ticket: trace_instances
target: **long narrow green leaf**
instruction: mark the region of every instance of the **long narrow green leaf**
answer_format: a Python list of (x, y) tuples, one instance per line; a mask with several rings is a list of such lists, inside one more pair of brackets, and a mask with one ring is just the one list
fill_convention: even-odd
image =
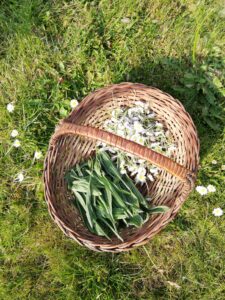
[(141, 216), (139, 215), (135, 215), (133, 216), (127, 220), (128, 224), (131, 225), (132, 225), (138, 228), (139, 227), (143, 224), (143, 220)]
[(156, 206), (158, 207), (149, 208), (148, 211), (149, 212), (152, 214), (160, 213), (164, 213), (169, 211), (170, 209), (169, 207), (165, 206)]
[(109, 224), (109, 221), (108, 223), (106, 219), (102, 219), (102, 222), (105, 223), (108, 228), (110, 228), (111, 231), (122, 241), (123, 241), (123, 239), (119, 234), (117, 230), (118, 229), (113, 228), (113, 226)]
[(98, 223), (96, 222), (94, 225), (95, 233), (100, 236), (104, 236), (110, 240), (111, 240), (109, 236), (105, 230), (104, 230), (103, 226), (102, 226)]

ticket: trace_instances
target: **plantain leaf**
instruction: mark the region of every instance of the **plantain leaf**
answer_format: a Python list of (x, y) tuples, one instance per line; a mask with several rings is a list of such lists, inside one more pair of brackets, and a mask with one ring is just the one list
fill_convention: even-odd
[(158, 207), (153, 207), (148, 209), (148, 212), (152, 213), (150, 214), (163, 213), (167, 212), (171, 209), (169, 207), (165, 206), (156, 206)]
[(102, 219), (102, 222), (115, 234), (118, 238), (119, 239), (122, 241), (123, 241), (123, 239), (119, 234), (116, 228), (115, 228), (109, 223), (107, 219)]
[(79, 194), (76, 190), (75, 191), (73, 187), (72, 190), (74, 192), (77, 202), (78, 200), (80, 204), (84, 210), (85, 212), (86, 210), (86, 204), (83, 198), (80, 194), (80, 192)]
[(104, 236), (110, 240), (111, 240), (106, 231), (105, 229), (104, 231), (104, 227), (100, 225), (100, 224), (96, 222), (94, 225), (94, 229), (96, 234), (100, 236)]
[(122, 208), (115, 207), (114, 209), (113, 207), (113, 213), (112, 211), (114, 219), (117, 220), (126, 219), (128, 216), (129, 218), (129, 216), (126, 211)]
[(134, 216), (128, 219), (127, 222), (129, 225), (132, 225), (136, 227), (140, 227), (143, 223), (143, 220), (141, 216), (139, 215), (134, 215)]

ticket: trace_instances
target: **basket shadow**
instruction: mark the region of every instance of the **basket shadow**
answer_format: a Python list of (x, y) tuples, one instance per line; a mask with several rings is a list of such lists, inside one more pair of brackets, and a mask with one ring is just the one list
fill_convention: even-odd
[[(202, 66), (201, 64), (194, 66), (192, 64), (190, 58), (186, 57), (182, 59), (179, 59), (171, 57), (163, 57), (156, 61), (158, 62), (145, 59), (142, 60), (142, 64), (130, 70), (120, 81), (126, 81), (142, 83), (147, 85), (156, 87), (166, 92), (175, 98), (177, 98), (184, 106), (186, 110), (191, 116), (196, 126), (200, 142), (200, 155), (201, 159), (209, 153), (211, 148), (221, 136), (224, 127), (222, 124), (224, 119), (222, 115), (222, 107), (220, 108), (218, 104), (222, 104), (223, 98), (219, 89), (211, 81), (210, 83), (206, 81), (208, 75), (206, 71), (202, 70)], [(213, 97), (210, 104), (206, 94), (206, 90)]]

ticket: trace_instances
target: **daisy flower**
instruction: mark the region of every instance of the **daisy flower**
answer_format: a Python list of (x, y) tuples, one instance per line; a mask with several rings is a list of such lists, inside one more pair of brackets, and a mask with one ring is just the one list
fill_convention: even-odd
[(211, 185), (208, 185), (207, 187), (207, 191), (210, 192), (216, 192), (216, 190), (215, 186)]
[(203, 186), (198, 186), (197, 185), (196, 190), (200, 195), (206, 195), (208, 192), (207, 188)]
[(24, 180), (24, 176), (22, 172), (20, 172), (17, 176), (15, 180), (17, 182), (22, 182)]
[(141, 166), (138, 170), (136, 177), (135, 176), (135, 181), (138, 183), (144, 184), (142, 183), (146, 182), (146, 175), (145, 177), (146, 173), (146, 169), (142, 167)]
[(218, 164), (217, 163), (217, 161), (216, 160), (212, 160), (211, 164), (212, 163), (214, 165)]
[(39, 159), (43, 156), (42, 155), (41, 151), (35, 151), (34, 156), (34, 158), (38, 160)]
[(138, 133), (143, 133), (145, 130), (140, 122), (136, 121), (134, 122), (134, 126), (133, 126), (135, 131)]
[(220, 208), (214, 208), (212, 214), (217, 217), (219, 217), (223, 215), (223, 210)]
[(12, 103), (8, 103), (7, 105), (7, 109), (10, 113), (14, 111), (14, 105)]
[(222, 165), (221, 168), (222, 171), (225, 171), (225, 165)]
[(11, 135), (10, 133), (11, 137), (15, 138), (14, 137), (18, 136), (19, 133), (18, 132), (15, 128), (13, 131), (12, 129)]
[(70, 105), (72, 109), (76, 107), (79, 103), (76, 99), (72, 99), (70, 102)]
[(14, 143), (13, 141), (13, 146), (17, 148), (21, 146), (21, 144), (19, 140), (17, 139), (15, 139)]

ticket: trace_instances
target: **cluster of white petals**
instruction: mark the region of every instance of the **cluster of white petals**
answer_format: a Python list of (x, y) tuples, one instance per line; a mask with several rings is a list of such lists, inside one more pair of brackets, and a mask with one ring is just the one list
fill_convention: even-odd
[[(169, 157), (173, 157), (176, 151), (176, 147), (171, 138), (169, 131), (165, 129), (162, 123), (156, 120), (156, 116), (147, 103), (138, 100), (133, 107), (121, 107), (112, 111), (111, 118), (105, 121), (103, 127), (106, 131), (111, 132), (132, 141), (150, 148), (155, 151), (163, 154)], [(122, 174), (128, 174), (135, 178), (136, 183), (144, 184), (147, 180), (154, 181), (159, 173), (159, 168), (150, 164), (146, 161), (110, 146), (103, 143), (99, 143), (99, 147), (103, 150), (108, 152), (112, 158), (117, 164)]]

